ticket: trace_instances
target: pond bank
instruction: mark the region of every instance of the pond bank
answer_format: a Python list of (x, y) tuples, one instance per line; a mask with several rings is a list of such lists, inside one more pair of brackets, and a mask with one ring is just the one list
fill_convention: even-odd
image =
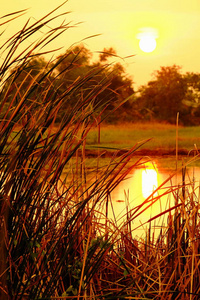
[[(101, 147), (98, 151), (98, 149), (87, 149), (85, 150), (85, 154), (88, 158), (92, 158), (97, 156), (97, 154), (103, 158), (106, 157), (111, 157), (115, 154), (117, 156), (118, 156), (122, 155), (128, 151), (129, 150), (123, 149), (119, 149), (121, 150), (115, 149), (101, 149)], [(160, 157), (167, 156), (175, 156), (176, 154), (176, 149), (165, 149), (161, 148), (155, 149), (150, 149), (144, 148), (146, 149), (140, 149), (135, 151), (135, 155), (138, 156), (162, 156)], [(200, 151), (196, 150), (187, 151), (189, 150), (183, 148), (183, 149), (179, 149), (177, 154), (180, 156), (196, 156)]]

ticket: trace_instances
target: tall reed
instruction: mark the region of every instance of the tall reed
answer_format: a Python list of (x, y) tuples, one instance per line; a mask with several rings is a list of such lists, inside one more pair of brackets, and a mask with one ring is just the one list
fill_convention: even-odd
[[(51, 22), (62, 15), (53, 16), (53, 11), (40, 20), (31, 25), (27, 22), (24, 27), (5, 42), (1, 47), (1, 55), (3, 59), (0, 70), (1, 77), (0, 134), (0, 141), (1, 229), (0, 233), (1, 241), (0, 249), (1, 263), (0, 276), (1, 280), (0, 292), (2, 299), (45, 299), (55, 297), (92, 295), (96, 294), (94, 281), (98, 281), (96, 275), (102, 262), (109, 251), (112, 243), (105, 238), (105, 225), (95, 216), (97, 204), (102, 202), (117, 183), (115, 181), (118, 174), (126, 174), (125, 168), (135, 149), (130, 150), (121, 157), (120, 162), (116, 163), (114, 159), (110, 165), (101, 170), (94, 173), (88, 185), (85, 152), (85, 143), (88, 132), (95, 125), (100, 105), (94, 105), (94, 98), (109, 85), (109, 80), (105, 78), (92, 87), (89, 93), (83, 98), (84, 86), (94, 80), (102, 69), (95, 68), (75, 81), (61, 93), (57, 81), (60, 74), (55, 74), (55, 70), (62, 59), (55, 64), (49, 63), (39, 74), (33, 75), (27, 67), (29, 63), (34, 62), (34, 58), (46, 54), (36, 52), (55, 39), (61, 33), (70, 27), (63, 23), (54, 29), (50, 27)], [(39, 33), (42, 28), (48, 29), (45, 35), (35, 41), (20, 53), (20, 46), (31, 36)], [(72, 109), (63, 112), (63, 104), (75, 95), (79, 94), (79, 99)], [(20, 11), (3, 17), (7, 23), (20, 16)], [(18, 79), (23, 71), (27, 74), (20, 85)], [(56, 121), (62, 111), (62, 118), (58, 125)], [(65, 69), (66, 77), (68, 69), (73, 67), (73, 62)], [(26, 90), (22, 89), (26, 83)]]

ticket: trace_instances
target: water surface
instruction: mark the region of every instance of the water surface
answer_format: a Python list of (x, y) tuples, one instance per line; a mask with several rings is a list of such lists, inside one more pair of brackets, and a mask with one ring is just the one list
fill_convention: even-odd
[[(148, 220), (158, 215), (176, 204), (177, 195), (182, 198), (182, 191), (187, 195), (193, 191), (197, 194), (199, 191), (200, 168), (198, 167), (186, 168), (185, 178), (181, 170), (176, 172), (172, 170), (166, 169), (159, 170), (154, 162), (143, 167), (145, 168), (136, 168), (124, 181), (119, 184), (111, 194), (112, 204), (110, 204), (109, 217), (113, 218), (113, 209), (114, 211), (114, 217), (119, 227), (123, 220), (132, 219), (131, 226), (136, 235), (140, 236), (144, 234), (149, 226)], [(151, 222), (151, 226), (158, 232), (161, 226), (165, 226), (167, 221), (167, 214), (165, 214)], [(130, 214), (127, 214), (128, 210)]]

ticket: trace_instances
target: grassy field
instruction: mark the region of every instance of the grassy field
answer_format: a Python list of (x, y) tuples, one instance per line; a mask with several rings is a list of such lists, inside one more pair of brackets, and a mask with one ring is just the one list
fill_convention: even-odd
[[(100, 135), (99, 132), (99, 128), (95, 128), (88, 133), (87, 140), (87, 148), (91, 150), (98, 146), (100, 149), (112, 152), (112, 149), (129, 149), (134, 146), (139, 147), (135, 154), (141, 156), (150, 156), (158, 164), (160, 168), (165, 168), (174, 169), (177, 163), (179, 167), (184, 163), (190, 161), (192, 156), (197, 153), (196, 150), (199, 149), (200, 139), (200, 126), (192, 127), (178, 127), (178, 147), (179, 151), (184, 150), (184, 155), (179, 155), (176, 162), (176, 139), (177, 129), (175, 125), (160, 123), (126, 123), (128, 124), (104, 125), (100, 125)], [(190, 166), (200, 166), (200, 162), (198, 158), (195, 161), (190, 163)], [(94, 165), (91, 159), (90, 166)], [(105, 162), (101, 161), (102, 165)]]
[[(100, 144), (102, 147), (119, 148), (128, 148), (132, 147), (138, 143), (142, 142), (147, 141), (141, 148), (154, 149), (176, 149), (176, 126), (174, 125), (158, 123), (148, 123), (144, 124), (140, 123), (126, 123), (128, 124), (106, 125), (102, 125), (100, 132)], [(200, 126), (195, 127), (178, 127), (178, 144), (179, 148), (188, 149), (186, 150), (190, 151), (194, 149), (200, 145)], [(88, 136), (87, 141), (88, 145), (92, 146), (97, 145), (98, 141), (98, 129), (91, 131)]]

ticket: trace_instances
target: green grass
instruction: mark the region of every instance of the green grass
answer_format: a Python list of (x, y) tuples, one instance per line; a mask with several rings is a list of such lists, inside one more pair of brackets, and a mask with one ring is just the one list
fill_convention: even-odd
[[(178, 150), (184, 149), (186, 154), (184, 155), (179, 155), (176, 159), (176, 127), (175, 125), (159, 123), (126, 123), (128, 124), (102, 125), (100, 127), (100, 142), (98, 144), (99, 128), (95, 128), (90, 131), (87, 137), (87, 149), (94, 150), (97, 146), (101, 151), (105, 151), (109, 152), (114, 150), (111, 149), (129, 149), (132, 147), (139, 147), (138, 150), (146, 150), (143, 155), (148, 156), (155, 162), (156, 162), (160, 169), (176, 169), (176, 166), (180, 167), (185, 163), (189, 162), (197, 153), (196, 150), (199, 149), (200, 137), (200, 126), (192, 127), (184, 127), (180, 126), (178, 129)], [(200, 161), (197, 156), (194, 161), (190, 163), (191, 168), (192, 166), (200, 167)], [(91, 169), (94, 165), (94, 159), (87, 158)], [(149, 150), (160, 150), (155, 153), (149, 153)], [(102, 166), (106, 158), (99, 160)], [(133, 161), (134, 163), (137, 159), (136, 157)], [(170, 154), (173, 149), (173, 155)], [(137, 150), (135, 153), (137, 157)], [(169, 153), (169, 155), (165, 154)]]
[[(102, 147), (119, 148), (126, 148), (132, 147), (138, 143), (152, 139), (144, 144), (142, 148), (152, 149), (156, 149), (160, 148), (168, 150), (169, 149), (176, 149), (176, 126), (165, 124), (154, 123), (140, 124), (129, 123), (127, 124), (105, 125), (101, 126), (100, 144)], [(200, 145), (200, 125), (195, 127), (180, 127), (178, 130), (178, 144), (179, 148), (183, 148), (188, 150), (188, 151), (192, 150), (196, 146)], [(98, 137), (98, 131), (97, 129), (90, 132), (87, 138), (87, 142), (89, 146), (97, 145)]]

